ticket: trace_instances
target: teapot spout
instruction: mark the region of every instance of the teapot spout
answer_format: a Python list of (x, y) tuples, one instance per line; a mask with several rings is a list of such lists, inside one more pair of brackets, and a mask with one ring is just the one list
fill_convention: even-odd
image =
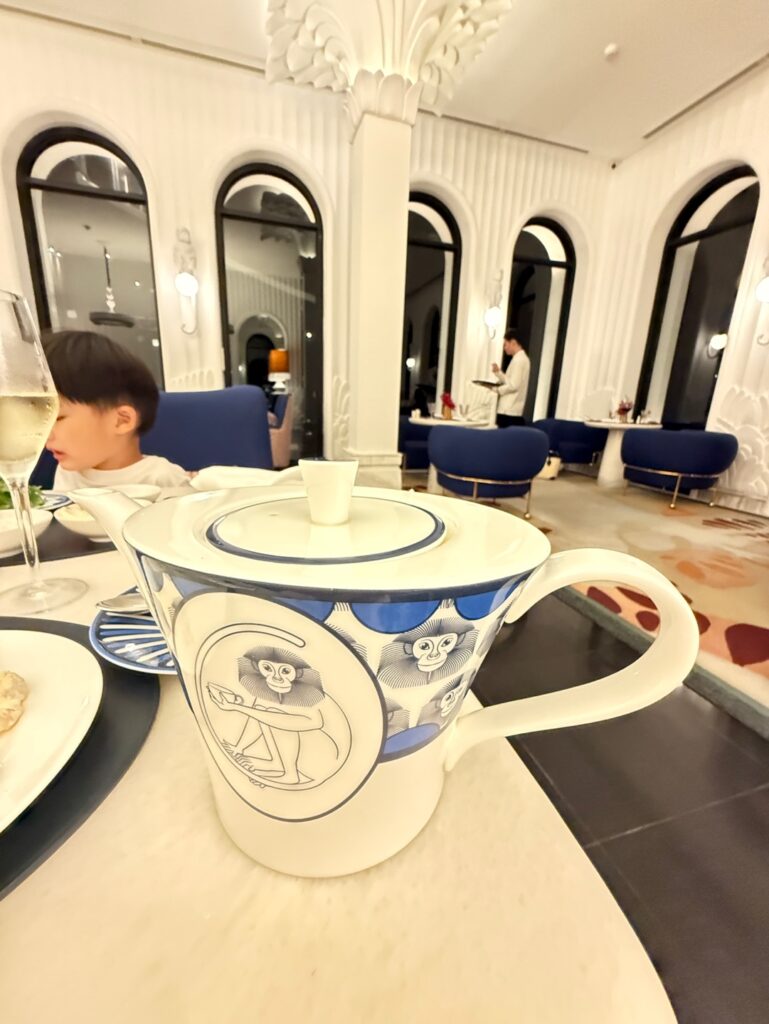
[(71, 492), (71, 496), (74, 501), (93, 516), (105, 530), (117, 548), (126, 558), (133, 572), (140, 589), (145, 596), (146, 585), (135, 559), (133, 549), (124, 541), (123, 528), (126, 521), (131, 515), (142, 507), (137, 501), (118, 491), (102, 488), (82, 488)]

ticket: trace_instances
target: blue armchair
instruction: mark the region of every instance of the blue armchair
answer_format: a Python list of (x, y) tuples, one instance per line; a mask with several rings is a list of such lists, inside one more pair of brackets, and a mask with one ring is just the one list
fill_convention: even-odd
[(707, 489), (715, 486), (719, 477), (734, 461), (739, 447), (737, 438), (733, 434), (700, 430), (630, 430), (624, 434), (621, 452), (625, 466), (624, 477), (630, 482), (673, 492), (670, 507), (675, 508), (679, 493), (688, 495), (692, 489)]
[(602, 429), (588, 426), (581, 421), (551, 418), (536, 421), (531, 426), (546, 433), (549, 439), (550, 453), (559, 456), (564, 463), (594, 464), (605, 446), (608, 432)]
[(162, 392), (155, 424), (142, 438), (141, 446), (144, 454), (161, 455), (191, 471), (214, 465), (237, 465), (246, 467), (271, 469), (273, 465), (267, 413), (267, 402), (263, 391), (256, 386), (240, 385), (220, 390), (195, 392)]
[(541, 471), (548, 457), (548, 438), (542, 431), (524, 427), (485, 430), (472, 428), (437, 426), (431, 430), (428, 444), (430, 463), (435, 466), (438, 483), (446, 490), (475, 499), (490, 499), (527, 496), (525, 518), (530, 518), (532, 480)]
[(432, 427), (428, 425), (411, 422), (409, 416), (403, 415), (399, 421), (399, 428), (398, 449), (403, 455), (403, 468), (411, 470), (416, 469), (425, 469), (429, 467), (428, 441)]

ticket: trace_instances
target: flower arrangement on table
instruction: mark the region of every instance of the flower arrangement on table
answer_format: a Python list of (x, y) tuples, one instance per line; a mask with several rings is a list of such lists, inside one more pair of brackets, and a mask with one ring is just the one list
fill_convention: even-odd
[(633, 400), (627, 397), (623, 397), (619, 402), (616, 413), (620, 422), (627, 422), (629, 413), (630, 413), (634, 405)]
[(451, 419), (453, 415), (453, 412), (456, 406), (449, 392), (445, 392), (441, 395), (442, 411), (442, 415), (444, 419)]

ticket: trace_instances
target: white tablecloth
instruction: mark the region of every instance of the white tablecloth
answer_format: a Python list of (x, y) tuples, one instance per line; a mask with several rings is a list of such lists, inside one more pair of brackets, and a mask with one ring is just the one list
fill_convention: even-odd
[[(379, 867), (342, 879), (319, 881), (280, 876), (253, 863), (232, 844), (218, 823), (196, 731), (175, 678), (165, 678), (157, 720), (141, 753), (120, 784), (80, 829), (0, 905), (0, 1018), (8, 1024), (91, 1024), (268, 1024), (273, 1023), (404, 1024), (443, 1021), (453, 1024), (661, 1024), (675, 1019), (649, 960), (613, 898), (537, 784), (505, 741), (490, 742), (469, 752), (447, 779), (444, 796), (432, 821), (406, 850)], [(94, 599), (118, 592), (130, 579), (117, 552), (44, 565), (48, 576), (64, 572), (89, 580), (91, 593), (58, 616), (83, 623), (91, 620)], [(23, 569), (2, 569), (0, 586), (20, 581)]]

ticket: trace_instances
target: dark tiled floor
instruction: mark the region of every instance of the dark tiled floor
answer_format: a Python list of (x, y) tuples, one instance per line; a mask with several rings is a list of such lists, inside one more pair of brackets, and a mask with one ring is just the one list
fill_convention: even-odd
[[(555, 804), (623, 908), (662, 977), (681, 1024), (767, 1024), (769, 1014), (769, 744), (688, 689), (684, 688), (650, 708), (613, 721), (516, 738), (511, 742)], [(520, 623), (502, 629), (473, 687), (483, 703), (493, 703), (574, 686), (617, 670), (636, 658), (634, 650), (553, 596), (540, 603)]]

